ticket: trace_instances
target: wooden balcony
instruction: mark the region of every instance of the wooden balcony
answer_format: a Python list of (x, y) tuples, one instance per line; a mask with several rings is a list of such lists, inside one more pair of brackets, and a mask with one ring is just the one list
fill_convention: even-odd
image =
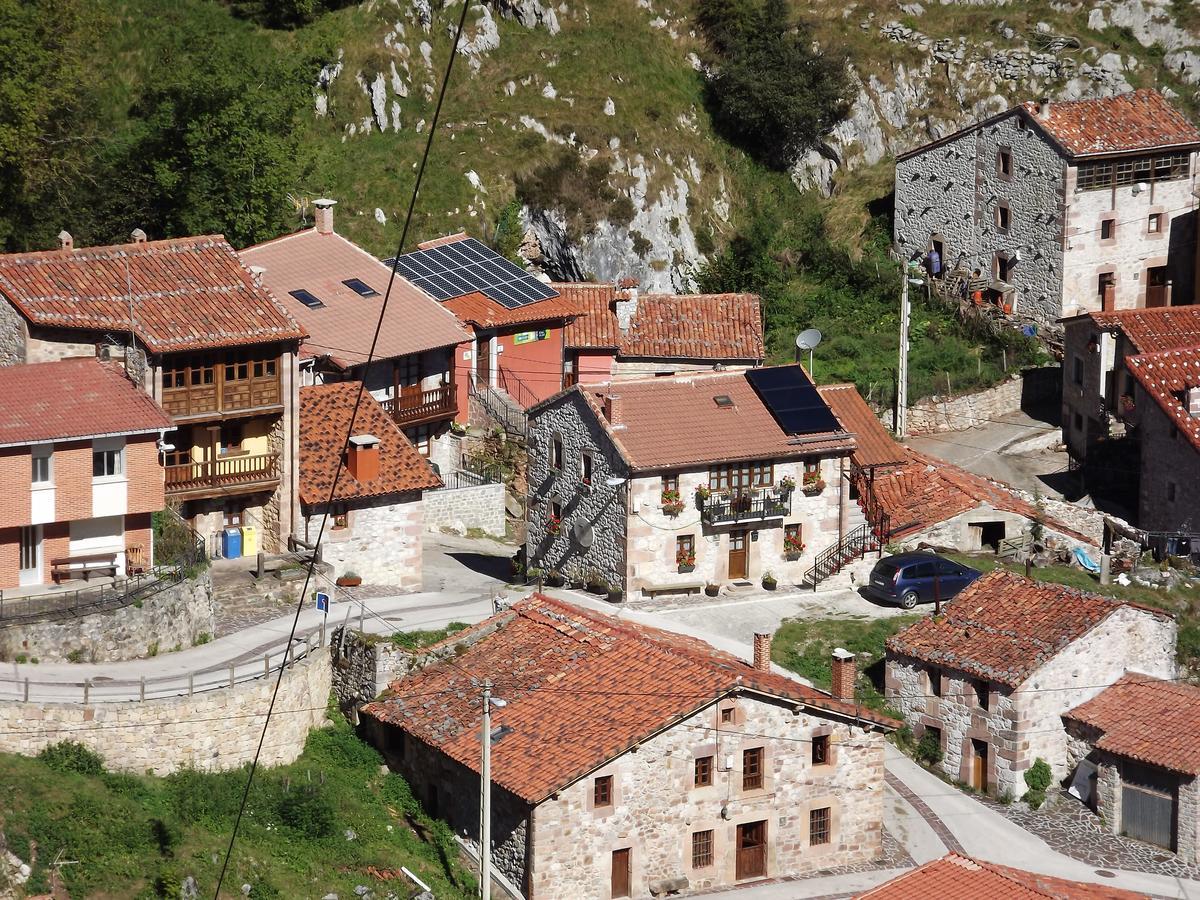
[(167, 466), (165, 471), (166, 491), (169, 496), (180, 499), (221, 495), (229, 493), (246, 493), (263, 490), (273, 490), (280, 482), (280, 459), (278, 453), (257, 455), (232, 455), (205, 462), (194, 462)]
[(759, 521), (788, 516), (791, 508), (791, 493), (772, 489), (760, 489), (731, 493), (714, 494), (704, 501), (701, 517), (706, 525), (715, 525)]
[(403, 428), (454, 417), (457, 413), (457, 398), (454, 384), (447, 384), (431, 389), (403, 390), (399, 396), (381, 401), (381, 405), (397, 425)]

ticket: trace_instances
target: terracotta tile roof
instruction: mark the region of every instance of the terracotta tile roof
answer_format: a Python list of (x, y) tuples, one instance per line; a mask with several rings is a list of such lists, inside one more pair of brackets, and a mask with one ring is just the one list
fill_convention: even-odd
[[(976, 580), (945, 606), (941, 617), (923, 619), (887, 640), (888, 651), (943, 666), (1016, 688), (1068, 644), (1081, 637), (1122, 606), (1134, 604), (1056, 584), (1034, 581), (998, 568)], [(1164, 612), (1138, 606), (1151, 614), (1170, 617)]]
[(418, 243), (417, 248), (420, 250), (426, 250), (463, 240), (469, 239), (469, 235), (465, 232), (459, 232)]
[(580, 314), (573, 305), (567, 303), (560, 297), (550, 298), (510, 309), (478, 292), (444, 301), (443, 306), (452, 312), (462, 322), (486, 329), (531, 324), (539, 322), (556, 323), (567, 321)]
[(1148, 900), (1148, 895), (1110, 887), (1068, 880), (998, 865), (951, 853), (946, 856), (915, 868), (879, 886), (855, 896), (861, 900), (978, 900), (1121, 900)]
[[(847, 454), (855, 448), (854, 439), (844, 431), (805, 435), (799, 440), (783, 430), (748, 381), (745, 370), (725, 373), (688, 375), (573, 387), (586, 398), (597, 418), (633, 470), (655, 470), (742, 460), (798, 458), (823, 454)], [(604, 395), (612, 396), (613, 422), (609, 422), (603, 415)], [(714, 397), (725, 395), (733, 402), (729, 407), (718, 407)], [(531, 413), (563, 396), (563, 392), (531, 408)]]
[[(302, 503), (309, 505), (325, 504), (336, 473), (359, 386), (359, 382), (340, 382), (300, 388), (300, 448), (299, 492)], [(379, 439), (379, 476), (365, 483), (357, 481), (344, 466), (334, 499), (340, 501), (417, 491), (440, 487), (442, 482), (376, 400), (365, 392), (355, 420), (354, 434), (368, 433)]]
[(1106, 312), (1093, 312), (1088, 315), (1099, 328), (1107, 330), (1118, 329), (1124, 333), (1139, 353), (1148, 353), (1171, 349), (1200, 348), (1200, 305), (1192, 305)]
[(507, 702), (492, 715), (493, 728), (512, 729), (492, 748), (491, 777), (507, 790), (535, 804), (652, 735), (733, 691), (749, 690), (804, 703), (813, 713), (858, 718), (891, 729), (900, 723), (838, 700), (789, 678), (756, 670), (751, 665), (698, 640), (609, 616), (535, 593), (501, 614), (447, 640), (450, 646), (476, 636), (470, 647), (392, 684), (392, 695), (364, 707), (369, 715), (400, 728), (478, 772), (481, 686), (486, 677), (495, 681), (494, 694)]
[(126, 378), (120, 365), (102, 362), (93, 357), (79, 357), (53, 362), (0, 367), (0, 396), (3, 413), (0, 417), (0, 447), (74, 438), (139, 434), (174, 428), (174, 422), (148, 395)]
[(764, 356), (762, 318), (759, 297), (751, 294), (640, 295), (628, 333), (621, 333), (613, 304), (619, 297), (612, 285), (580, 283), (556, 284), (552, 286), (579, 310), (588, 314), (568, 327), (566, 334), (567, 347), (575, 349), (616, 349), (619, 356), (633, 358), (664, 358), (710, 360), (750, 360), (761, 362)]
[(1063, 718), (1092, 726), (1104, 734), (1094, 744), (1098, 748), (1112, 753), (1188, 775), (1200, 775), (1200, 686), (1161, 680), (1137, 673), (1128, 673), (1115, 683), (1090, 700), (1064, 714)]
[(819, 391), (844, 427), (855, 435), (857, 447), (850, 457), (853, 463), (861, 468), (900, 463), (906, 460), (905, 449), (895, 441), (859, 393), (854, 384), (837, 384), (818, 387)]
[(1021, 105), (1038, 125), (1070, 154), (1076, 156), (1143, 150), (1151, 150), (1200, 144), (1200, 131), (1159, 93), (1150, 89), (1141, 89), (1114, 96), (1095, 99), (1053, 102), (1046, 117), (1040, 117), (1038, 103), (1028, 102)]
[(1200, 348), (1184, 350), (1174, 350), (1131, 357), (1126, 357), (1126, 366), (1146, 391), (1199, 452), (1200, 450), (1200, 418), (1190, 415), (1186, 403), (1186, 391), (1200, 387)]
[(304, 332), (264, 289), (257, 286), (231, 246), (219, 235), (130, 244), (6, 255), (0, 256), (0, 291), (30, 321), (44, 326), (128, 333), (130, 310), (127, 270), (132, 291), (135, 334), (155, 353), (300, 339)]
[[(313, 228), (239, 251), (245, 265), (263, 267), (262, 282), (297, 321), (301, 323), (310, 336), (301, 347), (301, 358), (328, 356), (343, 369), (366, 361), (392, 270), (375, 257), (338, 234), (323, 234)], [(398, 275), (393, 285), (374, 358), (388, 359), (460, 343), (472, 337), (460, 326), (455, 317), (431, 297)], [(311, 309), (288, 293), (300, 289), (309, 291), (324, 304), (324, 308)], [(376, 297), (363, 297), (342, 282), (356, 277), (378, 293)]]
[[(1034, 519), (1040, 514), (1034, 505), (1017, 497), (1005, 486), (969, 472), (948, 462), (929, 457), (907, 448), (903, 448), (905, 463), (876, 471), (872, 487), (874, 498), (889, 518), (893, 537), (904, 537), (924, 530), (933, 525), (985, 504), (997, 509)], [(1054, 531), (1085, 543), (1094, 544), (1093, 540), (1051, 517), (1043, 516), (1044, 523)]]

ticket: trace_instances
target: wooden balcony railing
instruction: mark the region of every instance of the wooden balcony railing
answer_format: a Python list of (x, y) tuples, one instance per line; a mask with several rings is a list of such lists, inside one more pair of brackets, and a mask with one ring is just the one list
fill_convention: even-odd
[(449, 384), (433, 388), (401, 393), (398, 397), (385, 399), (380, 403), (396, 424), (402, 427), (454, 416), (457, 411), (457, 398), (454, 384)]
[(702, 517), (705, 524), (712, 525), (753, 521), (784, 517), (790, 513), (791, 505), (791, 492), (772, 489), (760, 489), (731, 493), (714, 494), (704, 501)]
[(210, 461), (170, 465), (166, 467), (166, 490), (168, 494), (196, 493), (220, 489), (265, 486), (280, 480), (280, 461), (278, 453), (257, 455), (238, 455), (223, 457)]

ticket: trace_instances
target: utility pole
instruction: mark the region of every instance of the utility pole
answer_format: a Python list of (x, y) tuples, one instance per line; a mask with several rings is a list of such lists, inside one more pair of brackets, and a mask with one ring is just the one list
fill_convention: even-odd
[(902, 272), (902, 286), (899, 355), (897, 374), (896, 405), (894, 420), (894, 430), (898, 438), (904, 439), (907, 434), (908, 361), (911, 308), (909, 296), (909, 284), (918, 285), (926, 283), (922, 279), (913, 277), (913, 273), (909, 265), (905, 263)]
[(481, 780), (481, 821), (480, 882), (481, 900), (490, 900), (491, 888), (491, 861), (490, 838), (491, 800), (490, 759), (491, 731), (490, 722), (491, 694), (492, 684), (490, 680), (485, 680), (483, 688), (481, 736), (482, 756), (480, 776)]

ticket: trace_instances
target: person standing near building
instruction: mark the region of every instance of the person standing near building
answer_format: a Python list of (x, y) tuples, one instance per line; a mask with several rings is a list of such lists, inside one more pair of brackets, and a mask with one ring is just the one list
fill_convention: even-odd
[(931, 277), (937, 279), (941, 277), (942, 267), (942, 260), (938, 251), (935, 246), (927, 253), (927, 260), (928, 270)]

